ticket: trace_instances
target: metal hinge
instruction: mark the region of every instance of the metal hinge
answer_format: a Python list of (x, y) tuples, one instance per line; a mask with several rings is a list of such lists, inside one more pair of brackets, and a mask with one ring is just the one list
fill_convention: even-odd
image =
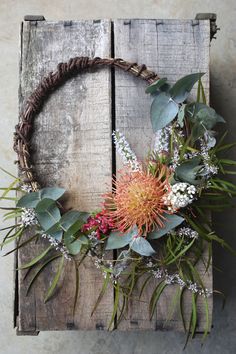
[(24, 21), (34, 21), (32, 22), (41, 21), (45, 21), (45, 17), (42, 15), (25, 15), (24, 17)]
[(220, 29), (217, 25), (216, 23), (217, 15), (214, 13), (198, 13), (195, 18), (197, 20), (209, 20), (210, 22), (210, 39), (216, 39), (215, 34), (216, 36), (217, 31), (221, 30)]

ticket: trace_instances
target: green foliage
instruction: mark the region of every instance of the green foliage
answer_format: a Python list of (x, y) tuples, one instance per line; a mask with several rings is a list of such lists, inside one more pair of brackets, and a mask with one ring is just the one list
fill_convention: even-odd
[(135, 226), (132, 230), (124, 234), (123, 234), (120, 232), (112, 232), (107, 239), (106, 250), (119, 249), (124, 247), (131, 243), (134, 237), (137, 236), (138, 232), (137, 226), (136, 228)]
[(175, 179), (180, 181), (189, 183), (195, 185), (201, 183), (201, 179), (197, 179), (200, 175), (200, 171), (203, 167), (203, 165), (200, 165), (201, 160), (198, 156), (188, 160), (184, 162), (176, 168), (175, 173)]
[(164, 280), (158, 284), (154, 290), (150, 300), (149, 307), (149, 312), (150, 320), (152, 319), (157, 305), (158, 301), (160, 297), (167, 285)]
[(22, 197), (19, 200), (16, 205), (17, 207), (22, 208), (35, 208), (40, 201), (41, 201), (40, 196), (38, 192), (33, 192), (26, 194)]
[(186, 114), (188, 118), (193, 124), (192, 132), (192, 136), (194, 140), (199, 139), (197, 138), (202, 137), (207, 130), (211, 130), (217, 123), (225, 123), (225, 120), (219, 115), (218, 115), (214, 109), (202, 103), (194, 102), (195, 103), (188, 104), (186, 107)]
[[(40, 224), (40, 225), (45, 232), (49, 233), (49, 230), (60, 220), (61, 216), (59, 208), (53, 203), (46, 208), (45, 211), (40, 212), (36, 212), (37, 218)], [(57, 235), (57, 239), (59, 239), (62, 237), (62, 233), (58, 233)]]
[(177, 122), (178, 122), (181, 128), (183, 128), (184, 124), (185, 112), (186, 105), (184, 104), (182, 104), (179, 110), (177, 118)]
[(163, 236), (165, 235), (173, 229), (181, 224), (184, 220), (184, 218), (175, 214), (165, 214), (164, 216), (165, 218), (164, 223), (164, 227), (163, 227), (148, 234), (148, 239), (154, 240), (152, 239), (158, 239)]
[(51, 199), (47, 198), (43, 199), (39, 202), (38, 203), (35, 208), (35, 212), (38, 213), (44, 212), (49, 209), (53, 206), (55, 206), (55, 201)]
[(134, 238), (130, 244), (130, 248), (137, 253), (143, 256), (151, 256), (156, 253), (155, 252), (155, 251), (150, 244), (144, 237), (140, 236), (139, 236), (135, 238)]
[(172, 99), (177, 103), (181, 103), (185, 101), (187, 98), (194, 85), (204, 74), (205, 73), (195, 73), (186, 76), (178, 80), (169, 91)]
[[(179, 111), (179, 104), (183, 103), (187, 98), (191, 90), (196, 82), (200, 80), (202, 73), (197, 73), (195, 74), (191, 74), (184, 77), (179, 80), (166, 92), (162, 92), (157, 95), (154, 100), (151, 106), (151, 117), (152, 127), (154, 132), (165, 127), (167, 125), (178, 115), (178, 121), (182, 127), (185, 114), (185, 105), (181, 106)], [(165, 83), (165, 81), (159, 81), (149, 86), (145, 91), (149, 93), (154, 93), (157, 89), (162, 87)], [(202, 122), (202, 115), (196, 119), (200, 122)], [(213, 119), (213, 115), (212, 111), (208, 111), (208, 116), (211, 112), (212, 119)], [(214, 119), (219, 119), (215, 114)], [(204, 121), (207, 120), (205, 116)]]
[(26, 296), (28, 295), (31, 288), (34, 283), (42, 271), (52, 262), (62, 256), (57, 254), (55, 255), (54, 255), (48, 259), (42, 264), (40, 265), (34, 274), (29, 283), (27, 288), (26, 295)]
[(79, 239), (75, 240), (70, 240), (70, 242), (68, 238), (65, 238), (64, 242), (67, 249), (71, 255), (76, 255), (80, 253), (83, 244)]
[(44, 199), (51, 199), (55, 201), (59, 199), (64, 193), (65, 189), (57, 187), (47, 187), (49, 188), (44, 188), (36, 192), (32, 192), (25, 195), (21, 198), (19, 200), (16, 205), (17, 207), (26, 208), (36, 208), (39, 203)]
[(62, 197), (66, 190), (64, 188), (54, 187), (48, 187), (41, 189), (39, 192), (41, 199), (47, 198), (52, 199), (55, 201)]
[(166, 84), (167, 78), (163, 78), (159, 79), (147, 87), (145, 91), (147, 93), (152, 94), (156, 93), (159, 89), (161, 89), (162, 86)]
[(48, 290), (44, 300), (45, 303), (51, 298), (60, 279), (62, 273), (64, 261), (64, 257), (62, 255), (61, 258), (58, 268), (58, 269)]
[(30, 261), (29, 262), (22, 265), (17, 269), (21, 269), (20, 270), (29, 268), (36, 264), (47, 255), (50, 250), (51, 250), (52, 246), (50, 245), (49, 247), (40, 254), (38, 255)]
[(162, 92), (155, 98), (151, 106), (151, 119), (153, 131), (155, 132), (160, 129), (161, 129), (170, 123), (176, 116), (178, 112), (179, 108), (177, 103), (172, 100), (170, 95), (168, 93)]

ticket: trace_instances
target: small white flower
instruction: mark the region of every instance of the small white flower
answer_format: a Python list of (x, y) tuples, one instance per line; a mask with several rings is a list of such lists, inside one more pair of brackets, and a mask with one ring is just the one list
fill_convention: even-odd
[(61, 242), (57, 240), (53, 237), (52, 236), (45, 233), (40, 236), (45, 239), (45, 238), (48, 239), (49, 243), (57, 250), (58, 250), (63, 254), (64, 258), (70, 261), (71, 261), (71, 258), (67, 249)]
[[(148, 271), (153, 275), (154, 278), (158, 279), (163, 278), (163, 279), (167, 285), (172, 285), (177, 284), (181, 288), (185, 288), (194, 293), (197, 293), (205, 297), (208, 297), (212, 295), (212, 291), (209, 290), (200, 286), (196, 283), (191, 282), (193, 281), (188, 280), (185, 282), (178, 273), (170, 274), (169, 274), (167, 270), (164, 270), (160, 268), (153, 268)], [(149, 264), (151, 265), (148, 261), (147, 265)]]
[(183, 227), (179, 229), (178, 229), (176, 233), (177, 235), (181, 237), (184, 236), (182, 237), (187, 237), (191, 239), (197, 239), (199, 237), (198, 233), (194, 230), (188, 227)]
[(195, 186), (187, 183), (181, 182), (179, 182), (171, 186), (171, 190), (165, 199), (165, 203), (168, 205), (171, 205), (172, 209), (175, 210), (180, 209), (178, 208), (183, 208), (192, 203), (195, 197), (197, 190)]
[(28, 208), (23, 208), (23, 210), (21, 214), (21, 221), (22, 225), (26, 227), (29, 226), (37, 225), (38, 223), (38, 221), (34, 209)]
[(20, 188), (23, 192), (24, 191), (28, 193), (31, 193), (32, 192), (32, 188), (30, 184), (24, 184), (20, 186)]
[(171, 126), (167, 126), (159, 130), (155, 133), (154, 148), (154, 153), (155, 151), (158, 155), (159, 154), (163, 152), (168, 152), (169, 150), (169, 143), (171, 131), (172, 130)]
[(131, 149), (129, 144), (126, 140), (124, 135), (117, 130), (112, 133), (113, 137), (116, 148), (123, 160), (123, 163), (130, 166), (133, 171), (139, 171), (140, 169), (140, 165), (135, 154), (134, 153)]

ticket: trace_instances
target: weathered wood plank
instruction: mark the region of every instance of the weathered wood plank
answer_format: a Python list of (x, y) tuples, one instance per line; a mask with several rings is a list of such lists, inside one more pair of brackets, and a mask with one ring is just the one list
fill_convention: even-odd
[[(70, 80), (50, 97), (35, 122), (35, 133), (32, 140), (37, 171), (42, 185), (60, 185), (68, 190), (64, 205), (68, 208), (73, 207), (80, 210), (91, 211), (98, 208), (101, 200), (101, 196), (111, 184), (112, 167), (111, 156), (111, 117), (110, 110), (111, 104), (110, 89), (111, 83), (109, 70), (95, 71), (92, 75), (84, 73)], [(61, 282), (61, 289), (52, 300), (44, 304), (44, 295), (56, 270), (56, 262), (41, 274), (27, 298), (26, 289), (30, 277), (23, 281), (24, 272), (20, 272), (18, 285), (19, 295), (18, 301), (19, 315), (18, 323), (19, 331), (32, 332), (39, 330), (96, 329), (105, 329), (111, 316), (113, 304), (113, 290), (109, 288), (92, 319), (90, 315), (102, 285), (103, 277), (88, 258), (80, 268), (80, 294), (75, 316), (72, 315), (75, 286), (75, 274), (73, 262), (67, 262), (65, 271), (66, 275)], [(54, 70), (59, 62), (68, 61), (70, 57), (79, 56), (100, 57), (110, 57), (111, 39), (110, 21), (97, 21), (53, 22), (23, 23), (21, 44), (20, 88), (19, 92), (21, 105), (44, 75)], [(36, 243), (18, 251), (18, 264), (20, 265), (32, 259), (42, 248), (42, 241)]]
[[(206, 72), (202, 82), (209, 100), (209, 52), (210, 34), (209, 21), (181, 20), (115, 20), (114, 27), (115, 56), (124, 58), (128, 60), (146, 64), (149, 68), (157, 72), (160, 77), (166, 77), (172, 83), (182, 76), (194, 72)], [(150, 120), (150, 108), (151, 98), (144, 91), (145, 84), (140, 80), (117, 70), (115, 77), (116, 126), (126, 137), (139, 159), (143, 159), (147, 154), (151, 146), (153, 135)], [(141, 302), (133, 300), (130, 304), (130, 310), (126, 318), (122, 320), (117, 329), (121, 330), (132, 329), (152, 329), (167, 328), (182, 330), (182, 323), (177, 313), (169, 323), (165, 324), (170, 307), (172, 296), (176, 290), (176, 286), (168, 287), (163, 295), (152, 320), (149, 322), (148, 307), (148, 301), (155, 285), (154, 280), (146, 290)], [(204, 304), (199, 300), (199, 307), (200, 315), (198, 327), (198, 331), (202, 331), (204, 326)], [(211, 270), (203, 277), (207, 288), (212, 289), (212, 274)], [(191, 298), (187, 297), (184, 302), (186, 315), (190, 315)], [(117, 154), (117, 170), (121, 168), (122, 162)], [(210, 317), (212, 309), (212, 299), (209, 299)], [(203, 268), (199, 264), (199, 271)]]

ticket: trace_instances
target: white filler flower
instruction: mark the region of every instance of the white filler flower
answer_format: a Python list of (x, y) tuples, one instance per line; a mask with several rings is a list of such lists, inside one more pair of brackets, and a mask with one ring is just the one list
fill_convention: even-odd
[(112, 133), (113, 137), (116, 148), (122, 158), (124, 164), (129, 165), (133, 171), (139, 171), (140, 169), (140, 165), (135, 154), (131, 149), (129, 144), (126, 139), (124, 135), (117, 130)]
[(165, 200), (166, 204), (171, 205), (170, 209), (176, 210), (177, 209), (183, 208), (192, 203), (195, 197), (197, 191), (195, 186), (187, 183), (182, 182), (178, 183), (177, 183), (172, 186), (171, 185), (171, 190)]
[(37, 225), (38, 223), (38, 221), (34, 209), (27, 208), (23, 208), (23, 210), (21, 214), (21, 221), (22, 225), (26, 227), (29, 226)]

